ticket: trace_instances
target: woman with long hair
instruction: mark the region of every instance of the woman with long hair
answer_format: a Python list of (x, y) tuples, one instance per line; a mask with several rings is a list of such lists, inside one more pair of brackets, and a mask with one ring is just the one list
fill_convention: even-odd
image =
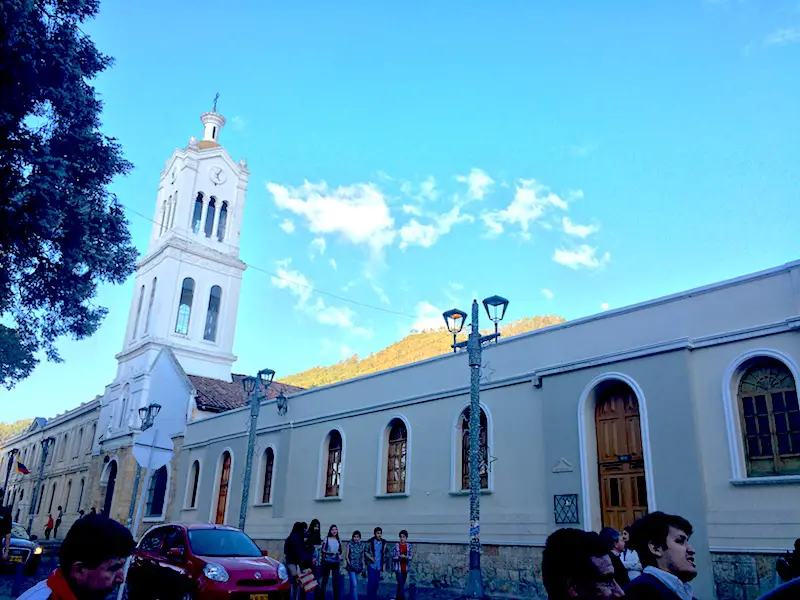
[(302, 592), (299, 582), (299, 576), (302, 570), (301, 566), (304, 562), (304, 539), (305, 529), (303, 523), (299, 522), (295, 522), (290, 535), (286, 538), (284, 546), (284, 552), (286, 567), (290, 578), (291, 588), (291, 600), (300, 600)]
[(333, 596), (335, 600), (339, 600), (340, 566), (342, 555), (342, 546), (336, 525), (331, 525), (321, 548), (322, 580), (319, 590), (319, 597), (324, 599), (325, 597), (328, 579), (332, 577)]

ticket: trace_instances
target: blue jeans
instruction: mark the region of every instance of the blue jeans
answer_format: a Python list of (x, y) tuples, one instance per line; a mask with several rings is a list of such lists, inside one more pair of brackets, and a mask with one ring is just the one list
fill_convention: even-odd
[(356, 572), (352, 571), (348, 571), (349, 578), (350, 584), (350, 588), (349, 593), (351, 600), (358, 600), (358, 578), (360, 574)]
[(405, 600), (405, 584), (407, 580), (407, 572), (396, 571), (397, 585), (397, 591), (395, 596), (396, 600)]
[(369, 568), (367, 572), (368, 573), (367, 590), (367, 600), (377, 600), (377, 594), (381, 578), (381, 572), (379, 569)]

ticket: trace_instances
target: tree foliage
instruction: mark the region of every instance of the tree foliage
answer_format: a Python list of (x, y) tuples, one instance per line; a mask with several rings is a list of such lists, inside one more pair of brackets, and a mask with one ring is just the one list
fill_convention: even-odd
[[(307, 388), (317, 387), (423, 360), (451, 352), (452, 335), (444, 328), (433, 330), (428, 330), (412, 334), (376, 353), (362, 359), (355, 355), (347, 358), (334, 365), (323, 367), (315, 367), (300, 373), (280, 378), (280, 382)], [(525, 318), (510, 323), (500, 329), (502, 336), (507, 337), (565, 322), (562, 317), (548, 315)], [(464, 335), (459, 339), (466, 339)]]
[(79, 26), (98, 13), (98, 0), (4, 0), (0, 5), (0, 223), (0, 383), (9, 388), (32, 372), (41, 352), (50, 360), (60, 360), (54, 343), (62, 336), (82, 339), (95, 333), (107, 311), (91, 302), (100, 282), (122, 283), (132, 271), (136, 256), (122, 209), (107, 187), (115, 176), (126, 173), (132, 166), (124, 160), (119, 143), (100, 132), (101, 103), (89, 82), (113, 63), (111, 58), (102, 54)]
[(23, 419), (8, 423), (0, 422), (0, 443), (14, 436), (27, 430), (34, 419)]

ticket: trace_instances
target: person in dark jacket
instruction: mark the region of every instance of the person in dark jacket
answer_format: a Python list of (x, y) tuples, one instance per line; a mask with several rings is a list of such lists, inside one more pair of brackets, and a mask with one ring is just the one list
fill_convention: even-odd
[(609, 551), (609, 555), (614, 566), (615, 580), (623, 589), (630, 583), (630, 578), (627, 570), (623, 564), (620, 555), (624, 548), (624, 542), (622, 541), (620, 532), (610, 527), (605, 527), (600, 532), (600, 536)]
[(304, 557), (305, 553), (304, 542), (305, 528), (302, 522), (295, 522), (290, 535), (286, 538), (284, 546), (284, 558), (292, 587), (291, 592), (291, 599), (294, 600), (298, 599), (299, 582), (298, 578), (302, 570), (301, 565), (305, 562)]
[(637, 552), (644, 569), (642, 575), (633, 580), (625, 590), (625, 596), (635, 600), (694, 600), (691, 582), (697, 575), (694, 556), (695, 551), (688, 541), (693, 532), (691, 524), (684, 518), (658, 511), (647, 515), (638, 520), (632, 525), (630, 533), (630, 544)]
[(562, 528), (554, 532), (547, 538), (542, 561), (542, 577), (548, 600), (591, 599), (606, 599), (623, 596), (623, 591), (614, 578), (614, 570), (607, 548), (598, 534), (572, 528)]

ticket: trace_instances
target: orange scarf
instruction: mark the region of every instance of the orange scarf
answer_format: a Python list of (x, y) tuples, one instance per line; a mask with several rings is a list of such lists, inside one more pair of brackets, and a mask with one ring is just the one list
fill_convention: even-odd
[(50, 597), (53, 600), (77, 600), (66, 579), (60, 569), (56, 569), (51, 573), (47, 579), (47, 584), (52, 593)]

